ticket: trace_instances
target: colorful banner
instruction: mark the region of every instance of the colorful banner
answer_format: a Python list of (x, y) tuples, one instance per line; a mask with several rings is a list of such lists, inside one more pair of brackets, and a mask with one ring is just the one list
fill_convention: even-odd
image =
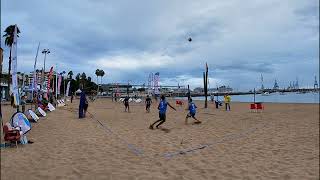
[(45, 91), (43, 90), (47, 89), (45, 87), (45, 73), (43, 69), (42, 68), (41, 79), (41, 90)]
[(50, 88), (50, 83), (53, 72), (53, 66), (52, 68), (51, 66), (50, 71), (48, 75), (47, 89), (47, 93), (49, 94)]
[(12, 91), (14, 98), (14, 104), (16, 105), (20, 105), (20, 99), (18, 86), (17, 75), (17, 25), (15, 25), (14, 33), (14, 37), (12, 47), (11, 65), (12, 71)]
[(67, 88), (65, 94), (67, 96), (69, 96), (70, 82), (70, 80), (67, 85)]
[(34, 82), (35, 88), (36, 92), (38, 89), (38, 76), (36, 72), (34, 76), (35, 78)]
[(159, 95), (160, 94), (159, 87), (159, 83), (160, 79), (159, 76), (159, 72), (158, 72), (154, 74), (154, 93), (155, 95)]
[(58, 77), (58, 89), (57, 94), (60, 95), (60, 89), (61, 85), (62, 77), (61, 73)]

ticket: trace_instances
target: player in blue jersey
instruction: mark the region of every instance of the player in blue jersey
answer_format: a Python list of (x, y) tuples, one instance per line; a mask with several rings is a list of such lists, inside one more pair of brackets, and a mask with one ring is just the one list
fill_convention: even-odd
[(167, 106), (168, 106), (175, 110), (176, 112), (176, 109), (172, 106), (165, 100), (165, 96), (163, 95), (161, 96), (161, 100), (158, 106), (159, 114), (159, 120), (156, 121), (148, 127), (151, 129), (153, 129), (153, 126), (157, 123), (159, 124), (155, 126), (157, 127), (155, 128), (159, 128), (159, 126), (165, 122), (166, 118), (166, 114)]
[(197, 106), (193, 103), (191, 97), (189, 100), (188, 109), (186, 109), (190, 111), (189, 112), (186, 117), (185, 122), (186, 125), (187, 123), (188, 118), (189, 118), (191, 117), (197, 121), (194, 123), (201, 123), (201, 121), (200, 121), (195, 117), (196, 111)]

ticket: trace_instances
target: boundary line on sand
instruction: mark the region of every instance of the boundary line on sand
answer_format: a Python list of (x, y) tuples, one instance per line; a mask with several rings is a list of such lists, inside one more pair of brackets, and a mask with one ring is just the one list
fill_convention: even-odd
[[(211, 143), (205, 144), (201, 144), (195, 147), (183, 149), (177, 151), (164, 153), (162, 156), (166, 158), (171, 158), (179, 155), (183, 155), (187, 153), (192, 153), (196, 151), (204, 149), (208, 147), (221, 144), (245, 137), (250, 135), (256, 131), (265, 127), (265, 126), (269, 123), (265, 122), (255, 126), (242, 131), (238, 133), (230, 134), (223, 137), (218, 140), (214, 141)], [(154, 158), (155, 157), (144, 156), (144, 151), (141, 149), (130, 143), (129, 143), (114, 132), (100, 121), (94, 117), (94, 115), (87, 111), (87, 112), (91, 117), (89, 118), (96, 120), (105, 130), (114, 135), (124, 144), (126, 145), (128, 149), (136, 155), (150, 158)], [(64, 109), (70, 111), (72, 110)]]
[(134, 145), (130, 143), (129, 143), (125, 140), (120, 137), (114, 132), (100, 121), (94, 117), (91, 113), (87, 111), (91, 116), (90, 118), (95, 120), (106, 130), (110, 133), (114, 135), (123, 143), (127, 145), (128, 149), (132, 151), (132, 152), (138, 156), (142, 156), (143, 154), (143, 150), (142, 150), (138, 148)]
[(236, 134), (230, 134), (225, 136), (221, 139), (217, 141), (211, 142), (213, 143), (199, 145), (195, 147), (191, 148), (189, 148), (173, 152), (168, 152), (163, 154), (163, 156), (167, 158), (171, 158), (178, 155), (182, 155), (187, 153), (191, 153), (196, 151), (199, 150), (212, 146), (225, 143), (226, 142), (228, 142), (248, 136), (253, 133), (257, 130), (263, 128), (267, 125), (266, 121), (265, 123), (250, 128), (246, 130)]
[[(143, 154), (143, 150), (139, 149), (132, 144), (129, 143), (125, 140), (121, 138), (114, 132), (109, 128), (102, 123), (102, 122), (95, 118), (93, 114), (91, 114), (88, 110), (87, 113), (91, 116), (90, 118), (97, 121), (101, 126), (104, 129), (110, 133), (114, 135), (123, 143), (127, 145), (128, 149), (134, 153), (134, 154), (138, 156), (142, 156)], [(61, 110), (66, 110), (72, 112), (77, 112), (77, 110), (72, 108), (73, 109), (63, 109)]]

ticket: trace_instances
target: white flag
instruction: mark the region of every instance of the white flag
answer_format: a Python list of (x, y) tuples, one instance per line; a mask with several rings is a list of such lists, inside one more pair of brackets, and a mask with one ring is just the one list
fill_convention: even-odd
[(62, 75), (60, 75), (62, 74), (58, 75), (58, 83), (57, 86), (58, 84), (57, 90), (58, 88), (57, 93), (59, 96), (60, 94), (60, 90), (62, 79)]
[(159, 83), (160, 79), (159, 76), (159, 72), (158, 72), (154, 74), (154, 91), (155, 95), (159, 95), (160, 94), (159, 87)]
[(14, 97), (14, 101), (15, 105), (20, 105), (20, 99), (18, 86), (17, 77), (17, 25), (15, 25), (14, 33), (14, 37), (12, 47), (11, 46), (12, 50), (11, 64), (12, 72), (12, 88)]
[(70, 85), (70, 80), (67, 85), (66, 91), (65, 94), (68, 98), (69, 95), (69, 91)]

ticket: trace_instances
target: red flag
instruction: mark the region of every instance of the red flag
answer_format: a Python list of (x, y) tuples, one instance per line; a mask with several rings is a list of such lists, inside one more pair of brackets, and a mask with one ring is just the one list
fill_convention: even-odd
[(51, 66), (50, 71), (48, 75), (47, 89), (47, 93), (49, 94), (50, 87), (50, 83), (51, 77), (53, 73), (53, 66), (52, 68)]

